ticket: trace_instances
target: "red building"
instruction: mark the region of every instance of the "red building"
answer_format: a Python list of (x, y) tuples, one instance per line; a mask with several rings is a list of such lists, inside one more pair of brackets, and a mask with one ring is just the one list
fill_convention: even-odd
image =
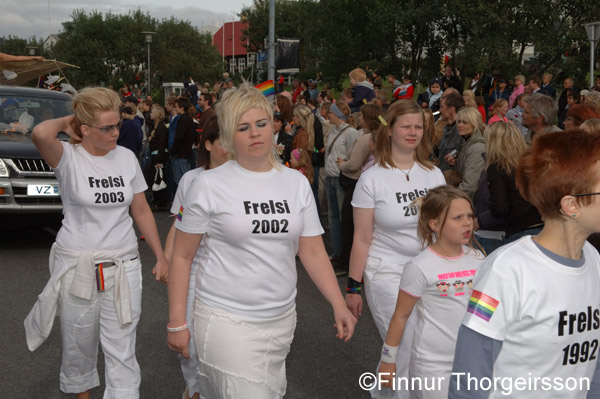
[(240, 73), (251, 67), (255, 60), (256, 53), (248, 53), (246, 48), (247, 42), (244, 38), (243, 31), (247, 29), (247, 22), (234, 21), (236, 22), (225, 22), (223, 26), (213, 35), (213, 44), (217, 49), (227, 64), (227, 70), (231, 73)]

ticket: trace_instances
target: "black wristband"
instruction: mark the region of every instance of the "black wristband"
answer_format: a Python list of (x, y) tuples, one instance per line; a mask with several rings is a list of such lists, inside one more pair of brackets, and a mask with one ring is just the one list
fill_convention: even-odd
[(348, 280), (347, 287), (352, 289), (353, 288), (357, 288), (361, 287), (361, 283), (358, 281), (357, 281), (350, 277), (348, 277)]

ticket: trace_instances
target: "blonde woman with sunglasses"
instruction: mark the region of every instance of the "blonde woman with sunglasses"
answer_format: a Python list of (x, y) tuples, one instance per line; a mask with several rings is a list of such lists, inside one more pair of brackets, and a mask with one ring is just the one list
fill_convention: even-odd
[[(60, 316), (62, 347), (62, 363), (60, 369), (60, 387), (63, 392), (75, 394), (78, 399), (90, 399), (90, 390), (99, 385), (97, 365), (99, 343), (105, 356), (105, 384), (104, 398), (139, 398), (140, 369), (135, 356), (136, 330), (141, 312), (142, 276), (137, 239), (133, 226), (134, 220), (157, 259), (155, 270), (158, 280), (168, 267), (159, 239), (154, 218), (143, 193), (147, 188), (135, 154), (123, 147), (117, 146), (121, 118), (119, 110), (121, 102), (116, 92), (103, 88), (85, 88), (73, 98), (74, 115), (42, 122), (33, 130), (32, 140), (46, 162), (54, 169), (60, 188), (64, 218), (50, 254), (50, 280), (25, 321), (28, 347), (33, 351), (42, 344), (49, 334), (56, 314)], [(59, 141), (56, 134), (62, 131), (70, 136), (69, 142)]]

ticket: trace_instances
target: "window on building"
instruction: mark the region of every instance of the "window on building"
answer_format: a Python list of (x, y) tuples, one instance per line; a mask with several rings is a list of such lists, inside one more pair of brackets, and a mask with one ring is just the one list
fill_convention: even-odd
[(240, 58), (238, 61), (238, 68), (241, 73), (245, 68), (246, 64), (246, 62), (245, 58)]

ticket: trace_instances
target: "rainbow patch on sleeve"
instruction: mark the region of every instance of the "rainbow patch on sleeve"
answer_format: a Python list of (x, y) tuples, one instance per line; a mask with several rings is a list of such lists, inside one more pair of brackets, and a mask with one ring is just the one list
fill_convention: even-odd
[(177, 213), (176, 217), (178, 221), (182, 221), (182, 219), (184, 208), (185, 207), (181, 206), (180, 207), (178, 214)]
[(467, 311), (475, 315), (488, 322), (493, 315), (500, 302), (494, 298), (491, 297), (477, 290), (473, 290), (472, 294), (470, 298), (468, 307)]

